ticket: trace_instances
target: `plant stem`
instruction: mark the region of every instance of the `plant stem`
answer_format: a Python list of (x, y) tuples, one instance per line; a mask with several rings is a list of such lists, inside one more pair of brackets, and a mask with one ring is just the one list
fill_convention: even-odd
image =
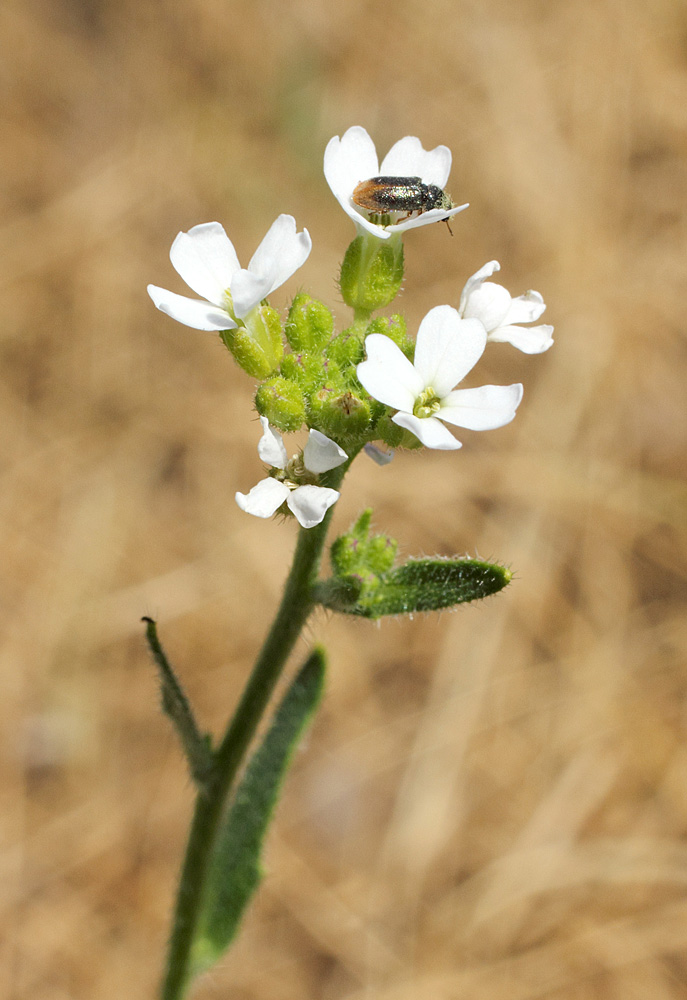
[[(311, 529), (300, 529), (291, 569), (287, 579), (281, 603), (238, 706), (220, 744), (215, 751), (212, 772), (204, 787), (198, 791), (186, 854), (182, 869), (168, 954), (167, 969), (161, 992), (161, 1000), (182, 1000), (190, 979), (191, 950), (202, 905), (206, 878), (216, 834), (232, 784), (260, 722), (289, 655), (314, 605), (313, 592), (332, 511), (331, 507), (322, 522)], [(329, 473), (327, 485), (338, 488), (355, 455), (351, 455), (345, 464)]]

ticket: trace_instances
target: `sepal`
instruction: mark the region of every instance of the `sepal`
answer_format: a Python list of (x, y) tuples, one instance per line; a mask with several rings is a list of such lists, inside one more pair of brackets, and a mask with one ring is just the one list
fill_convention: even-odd
[(404, 274), (404, 255), (402, 239), (397, 235), (383, 241), (366, 232), (357, 236), (347, 248), (341, 267), (340, 276), (340, 286), (343, 299), (347, 305), (358, 312), (368, 314), (389, 304), (396, 296), (400, 290)]

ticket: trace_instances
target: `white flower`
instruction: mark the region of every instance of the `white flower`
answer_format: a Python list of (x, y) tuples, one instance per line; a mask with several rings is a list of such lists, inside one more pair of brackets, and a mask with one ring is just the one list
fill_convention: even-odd
[(435, 185), (443, 190), (449, 177), (452, 159), (450, 150), (442, 145), (430, 151), (426, 151), (417, 137), (407, 136), (395, 143), (384, 158), (380, 166), (373, 141), (364, 128), (355, 126), (348, 129), (342, 137), (335, 136), (328, 142), (324, 157), (324, 173), (330, 188), (344, 210), (354, 222), (378, 238), (387, 239), (393, 234), (446, 219), (467, 208), (467, 203), (451, 209), (432, 209), (402, 222), (384, 227), (370, 222), (365, 211), (354, 204), (351, 197), (356, 186), (362, 181), (379, 176), (420, 177), (423, 183)]
[(247, 269), (241, 269), (235, 250), (222, 225), (217, 222), (201, 224), (177, 235), (170, 250), (170, 258), (173, 266), (189, 287), (204, 298), (199, 300), (177, 294), (149, 284), (147, 290), (156, 307), (182, 324), (199, 330), (218, 331), (236, 328), (239, 320), (243, 319), (266, 297), (285, 282), (306, 261), (311, 249), (311, 239), (306, 229), (297, 234), (295, 219), (291, 216), (282, 214), (275, 220), (250, 261)]
[(307, 483), (300, 486), (294, 479), (307, 477), (307, 472), (313, 478), (342, 464), (349, 457), (337, 444), (319, 431), (311, 429), (302, 457), (297, 455), (289, 462), (281, 434), (269, 424), (267, 418), (260, 417), (263, 433), (258, 446), (258, 454), (262, 460), (283, 473), (281, 477), (268, 477), (262, 480), (246, 494), (236, 492), (235, 499), (241, 509), (255, 516), (269, 518), (285, 502), (303, 528), (313, 527), (322, 521), (328, 509), (338, 500), (340, 493), (333, 489)]
[(460, 448), (461, 444), (440, 421), (473, 430), (485, 430), (501, 427), (512, 420), (522, 397), (522, 384), (506, 386), (487, 385), (476, 388), (451, 390), (473, 367), (485, 349), (487, 337), (483, 324), (475, 319), (462, 319), (455, 309), (446, 304), (431, 309), (420, 323), (413, 364), (390, 338), (381, 334), (371, 334), (364, 340), (368, 359), (357, 366), (357, 377), (372, 397), (399, 411), (391, 418), (396, 424), (412, 432), (427, 447), (446, 450)]
[(537, 354), (546, 351), (553, 343), (553, 326), (547, 325), (526, 328), (516, 324), (533, 322), (542, 315), (546, 307), (542, 297), (538, 292), (531, 290), (516, 298), (512, 298), (509, 292), (501, 285), (486, 280), (500, 269), (500, 264), (494, 260), (486, 264), (468, 280), (461, 294), (459, 309), (461, 317), (479, 319), (486, 329), (488, 342), (507, 342), (527, 354)]

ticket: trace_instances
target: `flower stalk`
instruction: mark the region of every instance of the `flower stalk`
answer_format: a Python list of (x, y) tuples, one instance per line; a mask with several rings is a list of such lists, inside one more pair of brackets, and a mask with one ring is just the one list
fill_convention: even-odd
[[(202, 907), (209, 865), (220, 821), (238, 771), (267, 708), (272, 694), (301, 631), (315, 605), (314, 589), (332, 512), (330, 508), (319, 524), (309, 529), (300, 529), (292, 563), (279, 608), (255, 664), (246, 688), (221, 741), (214, 752), (212, 768), (203, 788), (198, 791), (186, 853), (182, 869), (169, 947), (167, 968), (161, 994), (162, 1000), (180, 1000), (184, 997), (192, 971), (192, 947)], [(351, 455), (345, 464), (331, 471), (327, 479), (333, 487), (339, 486), (355, 455)]]

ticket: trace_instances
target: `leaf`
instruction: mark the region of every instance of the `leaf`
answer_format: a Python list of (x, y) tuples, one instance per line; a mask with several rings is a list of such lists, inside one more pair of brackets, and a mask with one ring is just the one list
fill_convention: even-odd
[(158, 669), (160, 681), (162, 709), (172, 721), (182, 746), (192, 776), (197, 785), (203, 786), (209, 777), (213, 767), (213, 758), (209, 736), (202, 734), (197, 725), (189, 702), (177, 677), (166, 656), (158, 637), (156, 622), (147, 616), (141, 620), (146, 623), (146, 637), (151, 654)]
[[(337, 586), (332, 586), (331, 581), (325, 580), (315, 588), (316, 599), (325, 606), (340, 612), (375, 619), (383, 616), (443, 609), (482, 598), (499, 591), (509, 583), (512, 577), (510, 570), (498, 565), (472, 559), (447, 559), (435, 558), (411, 560), (389, 572), (364, 581), (356, 601), (346, 602), (344, 584), (346, 577), (337, 578)], [(355, 591), (351, 585), (351, 595)]]
[(315, 649), (294, 680), (277, 710), (262, 743), (251, 758), (218, 835), (208, 876), (208, 886), (193, 951), (194, 973), (202, 972), (219, 959), (235, 937), (245, 910), (262, 877), (260, 859), (264, 838), (275, 807), (280, 789), (295, 748), (321, 697), (325, 672), (325, 658), (322, 649)]

